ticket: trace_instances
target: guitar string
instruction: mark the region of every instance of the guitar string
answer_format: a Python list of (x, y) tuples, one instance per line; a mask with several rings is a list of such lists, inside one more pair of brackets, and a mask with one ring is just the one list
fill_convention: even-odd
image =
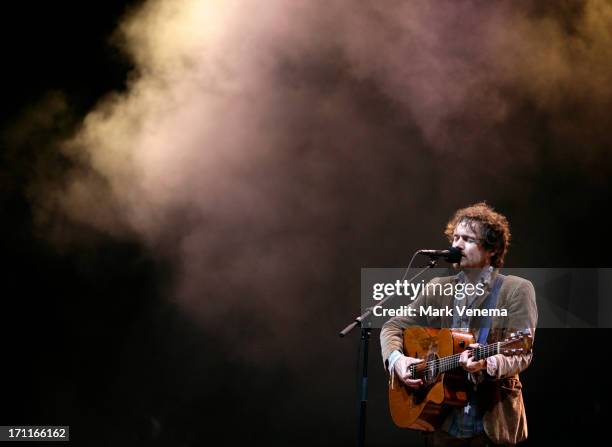
[[(453, 366), (458, 365), (461, 354), (456, 354), (440, 359), (435, 359), (426, 363), (426, 367), (429, 368), (432, 366)], [(485, 358), (495, 354), (502, 345), (510, 344), (514, 341), (509, 341), (505, 342), (495, 343), (489, 345), (481, 346), (480, 348), (476, 348), (480, 357)]]
[[(453, 369), (460, 366), (459, 361), (461, 354), (455, 354), (441, 359), (437, 359), (427, 362), (422, 370), (416, 371), (417, 376), (426, 373), (431, 372), (436, 369), (438, 370), (442, 369), (444, 370)], [(495, 354), (499, 347), (503, 344), (510, 344), (514, 341), (508, 341), (482, 346), (480, 349), (480, 353), (485, 358)], [(414, 369), (415, 365), (412, 365)]]
[[(423, 373), (430, 372), (436, 369), (453, 369), (460, 366), (459, 361), (461, 354), (455, 354), (442, 358), (429, 361), (425, 363), (425, 367), (419, 371), (413, 371), (419, 375)], [(483, 355), (482, 359), (496, 354), (496, 351), (503, 346), (514, 343), (517, 340), (509, 340), (482, 346), (476, 349), (480, 355)], [(417, 365), (411, 365), (414, 370)]]
[[(485, 345), (481, 345), (480, 347), (471, 349), (470, 350), (484, 351), (484, 352), (496, 350), (499, 346), (515, 343), (513, 339), (508, 341), (496, 342), (491, 344)], [(445, 359), (449, 359), (458, 357), (462, 354), (461, 353), (455, 354), (441, 358), (432, 360), (427, 363), (437, 362), (441, 362), (445, 360)]]
[[(493, 354), (502, 344), (504, 345), (512, 343), (510, 340), (509, 342), (505, 342), (495, 343), (487, 345), (482, 346), (479, 348), (475, 348), (479, 355), (489, 356)], [(436, 364), (455, 363), (460, 359), (461, 353), (457, 354), (453, 354), (453, 355), (438, 359), (435, 359), (427, 362), (426, 365), (431, 366)]]

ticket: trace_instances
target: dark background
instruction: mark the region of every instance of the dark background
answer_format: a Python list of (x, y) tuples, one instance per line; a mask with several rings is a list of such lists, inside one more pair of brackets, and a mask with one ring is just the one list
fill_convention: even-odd
[[(199, 329), (168, 299), (173, 281), (172, 266), (151, 255), (144, 246), (128, 238), (114, 238), (86, 227), (87, 243), (62, 249), (49, 242), (34, 222), (30, 187), (46, 164), (60, 173), (71, 164), (45, 143), (49, 135), (69, 135), (82, 117), (106, 91), (122, 90), (131, 65), (107, 40), (126, 7), (137, 3), (107, 1), (90, 3), (46, 2), (16, 2), (4, 7), (2, 32), (3, 88), (0, 202), (1, 212), (3, 381), (0, 424), (70, 425), (73, 445), (229, 445), (262, 442), (269, 445), (352, 445), (356, 428), (356, 383), (357, 333), (341, 341), (336, 333), (358, 313), (358, 297), (347, 297), (345, 283), (357, 280), (361, 266), (394, 266), (406, 263), (415, 244), (441, 246), (440, 228), (424, 228), (418, 235), (404, 235), (405, 215), (385, 222), (385, 242), (338, 248), (349, 264), (338, 261), (338, 282), (326, 285), (329, 297), (339, 297), (322, 317), (321, 309), (312, 309), (312, 323), (302, 329), (315, 350), (294, 345), (293, 352), (306, 357), (300, 370), (276, 362), (253, 365), (235, 355), (253, 336), (247, 320), (237, 326), (234, 344)], [(609, 267), (608, 185), (590, 181), (589, 173), (547, 159), (546, 117), (533, 112), (532, 120), (541, 137), (539, 168), (524, 178), (534, 192), (528, 197), (508, 193), (495, 206), (511, 220), (515, 241), (507, 264), (537, 267)], [(602, 444), (610, 418), (607, 361), (610, 330), (541, 329), (537, 335), (535, 360), (522, 377), (530, 431), (529, 445)], [(369, 445), (419, 445), (419, 435), (393, 427), (386, 405), (386, 388), (376, 330), (370, 352), (371, 381), (368, 420)], [(67, 97), (71, 117), (59, 122), (44, 122), (24, 139), (15, 139), (12, 131), (32, 107), (37, 107), (57, 91)], [(598, 166), (597, 178), (607, 178), (611, 170), (607, 154)], [(452, 210), (443, 209), (431, 221), (442, 221)]]

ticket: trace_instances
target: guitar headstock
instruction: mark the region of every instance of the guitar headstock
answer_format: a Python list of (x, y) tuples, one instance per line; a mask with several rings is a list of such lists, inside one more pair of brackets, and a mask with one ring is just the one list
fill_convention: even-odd
[(526, 330), (511, 333), (509, 337), (500, 342), (499, 348), (499, 352), (508, 356), (520, 354), (526, 354), (531, 352), (533, 343), (533, 337), (530, 330), (526, 328)]

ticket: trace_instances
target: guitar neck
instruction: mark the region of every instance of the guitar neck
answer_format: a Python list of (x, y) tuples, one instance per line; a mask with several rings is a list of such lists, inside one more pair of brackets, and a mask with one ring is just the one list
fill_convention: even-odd
[[(498, 354), (509, 356), (521, 354), (525, 354), (531, 352), (532, 340), (532, 336), (529, 330), (524, 332), (520, 331), (510, 334), (510, 337), (498, 342), (485, 345), (480, 345), (476, 348), (472, 349), (473, 353), (473, 358), (478, 361), (492, 356)], [(422, 363), (414, 364), (410, 366), (412, 376), (415, 377), (419, 376), (432, 379), (439, 374), (452, 370), (461, 366), (459, 362), (461, 353), (439, 358)]]
[[(461, 366), (459, 362), (461, 354), (456, 354), (444, 357), (429, 361), (423, 364), (412, 365), (413, 371), (413, 376), (415, 377), (421, 374), (428, 374), (435, 371), (436, 374), (446, 372)], [(482, 345), (474, 349), (474, 358), (477, 360), (485, 359), (501, 352), (501, 348), (505, 345), (505, 342), (497, 342), (492, 344)]]
[[(461, 354), (455, 354), (450, 356), (444, 357), (426, 363), (438, 363), (434, 366), (438, 367), (440, 373), (452, 370), (461, 366), (459, 362)], [(489, 357), (500, 353), (502, 342), (498, 342), (480, 346), (474, 349), (474, 359), (477, 360), (485, 359)]]

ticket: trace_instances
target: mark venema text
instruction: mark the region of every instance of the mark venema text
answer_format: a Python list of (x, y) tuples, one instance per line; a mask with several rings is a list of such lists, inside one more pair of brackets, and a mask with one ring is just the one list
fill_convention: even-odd
[(408, 316), (412, 317), (421, 316), (426, 316), (437, 317), (446, 316), (453, 317), (455, 312), (458, 316), (479, 317), (507, 317), (507, 309), (475, 309), (464, 306), (458, 306), (452, 307), (446, 306), (442, 308), (431, 306), (417, 306), (419, 307), (405, 305), (398, 308), (383, 308), (377, 304), (372, 310), (375, 317), (385, 317)]

